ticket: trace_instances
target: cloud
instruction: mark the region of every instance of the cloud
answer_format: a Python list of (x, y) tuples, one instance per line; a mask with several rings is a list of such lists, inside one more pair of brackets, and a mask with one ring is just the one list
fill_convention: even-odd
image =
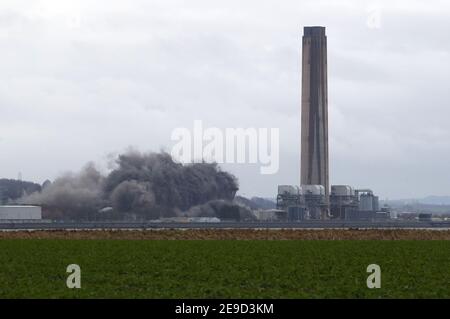
[[(22, 170), (24, 178), (39, 181), (54, 177), (68, 169), (77, 170), (90, 160), (105, 162), (106, 154), (122, 151), (131, 145), (144, 151), (170, 147), (170, 133), (177, 127), (192, 127), (194, 120), (201, 119), (211, 127), (279, 127), (281, 136), (281, 169), (278, 175), (261, 176), (256, 165), (225, 165), (240, 178), (241, 191), (249, 195), (274, 196), (277, 184), (299, 183), (300, 67), (301, 32), (304, 25), (323, 25), (327, 26), (329, 57), (330, 144), (331, 183), (370, 187), (383, 196), (389, 198), (450, 194), (450, 180), (444, 164), (450, 160), (450, 131), (446, 119), (450, 117), (448, 84), (450, 65), (450, 48), (446, 36), (450, 6), (444, 1), (312, 1), (221, 1), (201, 0), (186, 2), (178, 0), (129, 1), (36, 1), (4, 0), (0, 5), (0, 95), (0, 146), (2, 150), (0, 176), (14, 177)], [(381, 8), (381, 28), (367, 28), (368, 9), (374, 6)]]

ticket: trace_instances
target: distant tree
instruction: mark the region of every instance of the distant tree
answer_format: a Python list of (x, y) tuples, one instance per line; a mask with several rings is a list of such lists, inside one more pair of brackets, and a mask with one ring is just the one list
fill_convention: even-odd
[(9, 201), (13, 201), (32, 193), (41, 191), (41, 186), (35, 183), (16, 180), (6, 179), (0, 179), (0, 201), (3, 205)]

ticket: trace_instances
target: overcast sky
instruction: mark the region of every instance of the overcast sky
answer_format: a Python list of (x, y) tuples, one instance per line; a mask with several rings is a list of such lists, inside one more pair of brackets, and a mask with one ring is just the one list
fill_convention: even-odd
[(171, 132), (178, 127), (192, 128), (194, 120), (203, 120), (206, 126), (223, 128), (232, 127), (280, 128), (280, 172), (274, 175), (261, 175), (258, 165), (223, 165), (239, 178), (242, 195), (275, 196), (277, 184), (299, 184), (300, 102), (300, 56), (302, 29), (306, 24), (327, 26), (329, 64), (330, 182), (371, 188), (383, 198), (403, 198), (450, 194), (450, 4), (446, 1), (282, 0), (189, 0), (116, 0), (0, 0), (0, 177), (16, 178), (21, 171), (24, 179), (39, 182), (56, 177), (67, 170), (77, 171), (87, 162), (93, 160), (105, 169), (110, 154), (118, 154), (131, 146), (142, 151), (171, 150)]

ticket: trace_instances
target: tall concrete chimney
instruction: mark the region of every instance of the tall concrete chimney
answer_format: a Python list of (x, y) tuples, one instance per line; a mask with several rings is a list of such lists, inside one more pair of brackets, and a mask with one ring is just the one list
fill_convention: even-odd
[(327, 78), (327, 40), (325, 31), (325, 27), (304, 27), (302, 58), (302, 77), (301, 134), (301, 185), (324, 185), (326, 196), (328, 202), (329, 190), (328, 132), (328, 101)]

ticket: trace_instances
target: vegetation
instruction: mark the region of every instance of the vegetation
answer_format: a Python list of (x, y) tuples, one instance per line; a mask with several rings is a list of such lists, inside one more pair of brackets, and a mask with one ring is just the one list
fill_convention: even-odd
[[(2, 239), (0, 243), (0, 298), (174, 298), (406, 298), (450, 298), (450, 241), (185, 241), (81, 240), (14, 240)], [(66, 287), (66, 267), (70, 264), (80, 264), (82, 288), (71, 290)], [(380, 265), (382, 271), (382, 289), (367, 289), (367, 266), (374, 263)]]
[(15, 200), (20, 198), (25, 195), (41, 191), (41, 186), (35, 183), (16, 180), (6, 179), (0, 179), (0, 204), (4, 204), (11, 200)]

